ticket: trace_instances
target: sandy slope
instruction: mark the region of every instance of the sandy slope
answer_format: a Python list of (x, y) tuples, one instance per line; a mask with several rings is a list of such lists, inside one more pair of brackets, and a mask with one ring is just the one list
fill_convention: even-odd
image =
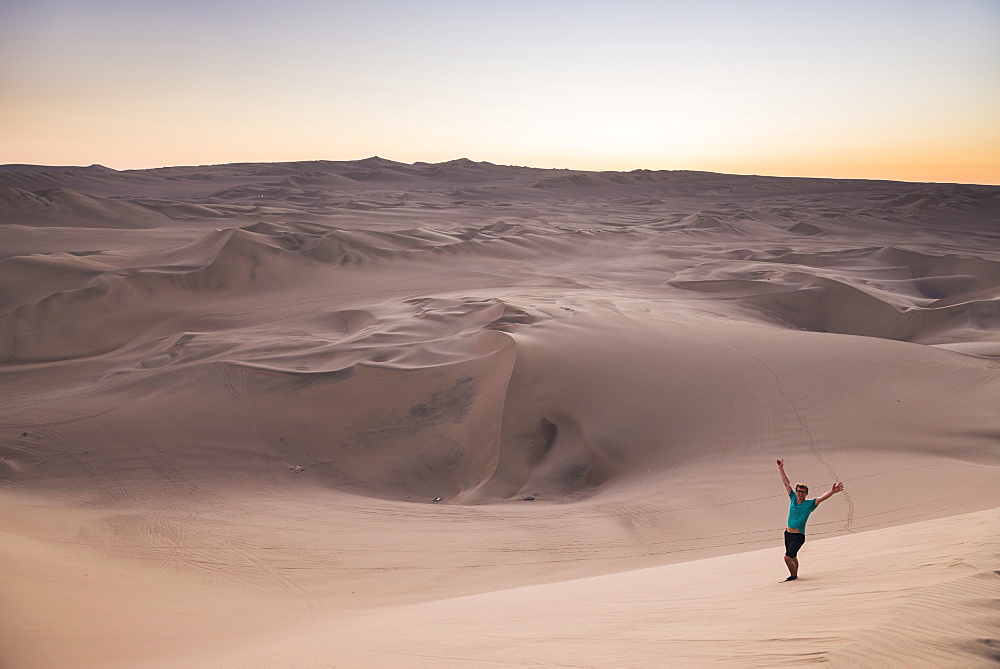
[[(821, 572), (793, 586), (761, 577), (773, 566), (774, 551), (763, 550), (602, 576), (385, 609), (349, 620), (323, 620), (280, 642), (269, 640), (251, 649), (212, 658), (209, 662), (231, 667), (263, 654), (293, 665), (305, 666), (316, 657), (336, 657), (339, 663), (372, 666), (469, 666), (518, 665), (651, 667), (714, 664), (770, 666), (825, 661), (854, 666), (987, 666), (997, 656), (995, 600), (1000, 591), (1000, 573), (994, 570), (999, 542), (995, 532), (1000, 515), (992, 511), (824, 540), (810, 546), (809, 557), (823, 564)], [(939, 541), (926, 541), (931, 532)]]
[[(0, 378), (6, 403), (0, 410), (0, 596), (0, 664), (21, 667), (564, 665), (631, 666), (806, 663), (967, 666), (995, 661), (1000, 433), (1000, 187), (734, 176), (692, 172), (585, 173), (500, 166), (463, 160), (409, 165), (372, 157), (363, 161), (225, 165), (138, 171), (7, 166), (0, 173)], [(811, 522), (801, 581), (782, 585), (780, 534), (787, 502), (773, 464), (778, 457), (817, 493), (840, 479), (848, 489), (822, 506)]]

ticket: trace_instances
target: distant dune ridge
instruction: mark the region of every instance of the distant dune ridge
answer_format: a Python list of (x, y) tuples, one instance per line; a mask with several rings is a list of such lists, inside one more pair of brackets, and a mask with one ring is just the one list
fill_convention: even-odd
[[(733, 175), (686, 171), (586, 172), (497, 165), (469, 160), (409, 164), (373, 157), (362, 160), (255, 163), (119, 171), (104, 167), (0, 166), (0, 568), (0, 667), (531, 666), (767, 666), (829, 660), (836, 666), (992, 666), (999, 656), (1000, 523), (1000, 187)], [(800, 580), (784, 584), (781, 537), (788, 502), (774, 465), (777, 457), (818, 496), (837, 480), (847, 485), (811, 518)]]

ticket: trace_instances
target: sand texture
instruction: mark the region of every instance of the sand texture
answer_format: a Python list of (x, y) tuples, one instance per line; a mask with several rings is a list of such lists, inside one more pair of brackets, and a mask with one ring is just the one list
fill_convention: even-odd
[[(493, 165), (468, 160), (407, 164), (379, 159), (117, 170), (100, 167), (0, 166), (0, 668), (660, 666), (996, 666), (1000, 649), (1000, 187), (725, 175), (682, 171), (582, 172)], [(841, 480), (847, 487), (812, 514), (798, 582), (786, 583), (781, 539), (788, 503), (775, 459), (817, 496)]]

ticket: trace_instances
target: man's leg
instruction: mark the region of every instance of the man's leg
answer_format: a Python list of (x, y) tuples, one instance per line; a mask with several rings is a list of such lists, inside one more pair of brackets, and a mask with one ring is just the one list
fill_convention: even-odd
[(786, 553), (784, 557), (785, 563), (790, 575), (786, 580), (788, 581), (797, 579), (797, 574), (799, 566), (797, 555), (805, 540), (805, 536), (797, 533), (791, 533), (786, 530), (784, 534), (785, 539)]
[(790, 575), (788, 580), (792, 580), (797, 579), (797, 573), (799, 565), (798, 557), (793, 558), (786, 555), (784, 559)]

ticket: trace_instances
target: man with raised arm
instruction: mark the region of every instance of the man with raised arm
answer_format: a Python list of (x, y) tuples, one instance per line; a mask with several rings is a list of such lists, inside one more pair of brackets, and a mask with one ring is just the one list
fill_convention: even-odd
[(829, 491), (815, 499), (807, 500), (808, 486), (801, 483), (795, 483), (794, 492), (792, 486), (784, 470), (784, 460), (778, 459), (777, 464), (783, 483), (790, 498), (790, 504), (787, 525), (784, 533), (785, 551), (784, 560), (790, 574), (786, 581), (796, 580), (799, 567), (798, 552), (805, 541), (805, 526), (810, 514), (822, 502), (845, 488), (842, 482), (835, 483)]

